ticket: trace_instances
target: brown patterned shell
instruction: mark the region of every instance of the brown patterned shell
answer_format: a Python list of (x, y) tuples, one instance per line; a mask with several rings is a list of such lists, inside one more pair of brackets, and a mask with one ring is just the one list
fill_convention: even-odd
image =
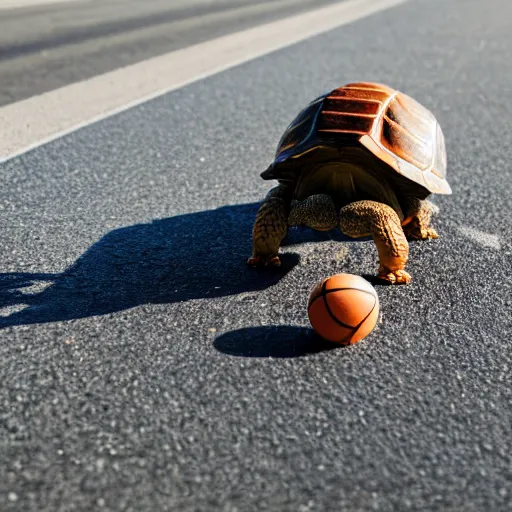
[[(274, 163), (261, 175), (265, 179), (281, 179), (281, 167), (289, 177), (290, 171), (290, 164), (308, 154), (313, 158), (321, 158), (327, 154), (333, 155), (333, 149), (339, 150), (344, 147), (362, 145), (397, 173), (425, 188), (431, 193), (450, 194), (451, 189), (446, 179), (446, 151), (443, 133), (435, 117), (430, 111), (410, 97), (385, 85), (374, 83), (362, 82), (348, 84), (316, 99), (307, 106), (288, 127), (279, 143)], [(299, 173), (301, 166), (291, 166)]]

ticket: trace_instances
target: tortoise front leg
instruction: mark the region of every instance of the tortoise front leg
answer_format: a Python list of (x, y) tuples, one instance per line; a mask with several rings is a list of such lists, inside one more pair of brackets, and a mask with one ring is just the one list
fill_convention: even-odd
[(364, 200), (349, 204), (340, 210), (340, 228), (342, 232), (351, 237), (361, 237), (371, 235), (377, 247), (379, 256), (379, 277), (388, 281), (393, 284), (409, 283), (412, 277), (404, 270), (408, 260), (409, 246), (398, 215), (395, 210), (385, 204), (368, 200)]
[(406, 199), (404, 206), (405, 218), (402, 223), (405, 234), (410, 238), (423, 240), (431, 238), (434, 239), (439, 237), (436, 231), (431, 225), (432, 215), (438, 213), (439, 208), (429, 201), (412, 197)]
[(252, 267), (261, 266), (278, 266), (281, 264), (278, 254), (281, 242), (287, 233), (288, 225), (289, 202), (287, 199), (287, 190), (281, 185), (270, 190), (265, 199), (258, 212), (253, 229), (253, 255), (248, 260), (247, 264)]

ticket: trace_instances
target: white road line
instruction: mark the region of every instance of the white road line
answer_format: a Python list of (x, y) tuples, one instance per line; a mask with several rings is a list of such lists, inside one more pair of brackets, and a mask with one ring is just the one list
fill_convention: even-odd
[(36, 96), (0, 108), (0, 163), (72, 132), (78, 129), (145, 102), (188, 84), (261, 56), (399, 4), (407, 0), (348, 0), (344, 2), (225, 36), (163, 55)]
[(459, 226), (458, 228), (461, 233), (468, 238), (476, 242), (485, 248), (490, 248), (494, 249), (498, 251), (501, 250), (501, 240), (499, 236), (494, 234), (488, 233), (469, 226)]
[(80, 0), (0, 0), (0, 10), (5, 9), (10, 9), (30, 7), (44, 5), (48, 5), (60, 3), (65, 3), (74, 2)]

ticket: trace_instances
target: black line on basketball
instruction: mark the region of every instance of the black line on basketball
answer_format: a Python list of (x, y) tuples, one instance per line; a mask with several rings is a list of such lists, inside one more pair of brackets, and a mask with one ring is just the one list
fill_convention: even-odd
[(322, 296), (326, 309), (331, 318), (339, 325), (345, 328), (352, 330), (355, 328), (351, 326), (346, 324), (340, 320), (333, 314), (327, 301), (327, 299), (325, 291), (326, 285), (328, 283), (324, 283)]
[[(321, 297), (323, 293), (322, 288), (316, 293), (318, 294), (314, 295), (311, 292), (310, 298), (308, 302), (308, 310), (314, 302), (320, 297)], [(315, 288), (316, 290), (316, 287)]]
[(370, 311), (362, 321), (357, 325), (355, 333), (360, 328), (373, 312), (377, 304), (377, 300), (374, 296), (374, 304)]
[(338, 291), (351, 290), (355, 290), (360, 291), (367, 294), (372, 295), (374, 298), (375, 294), (371, 292), (360, 288), (354, 287), (347, 287), (345, 288), (340, 288), (326, 289), (325, 292), (326, 294)]

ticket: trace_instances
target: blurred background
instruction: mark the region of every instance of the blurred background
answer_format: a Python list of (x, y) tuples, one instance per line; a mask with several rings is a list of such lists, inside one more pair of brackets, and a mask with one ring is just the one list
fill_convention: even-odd
[(0, 106), (4, 105), (158, 55), (267, 22), (338, 2), (338, 0), (0, 0)]

